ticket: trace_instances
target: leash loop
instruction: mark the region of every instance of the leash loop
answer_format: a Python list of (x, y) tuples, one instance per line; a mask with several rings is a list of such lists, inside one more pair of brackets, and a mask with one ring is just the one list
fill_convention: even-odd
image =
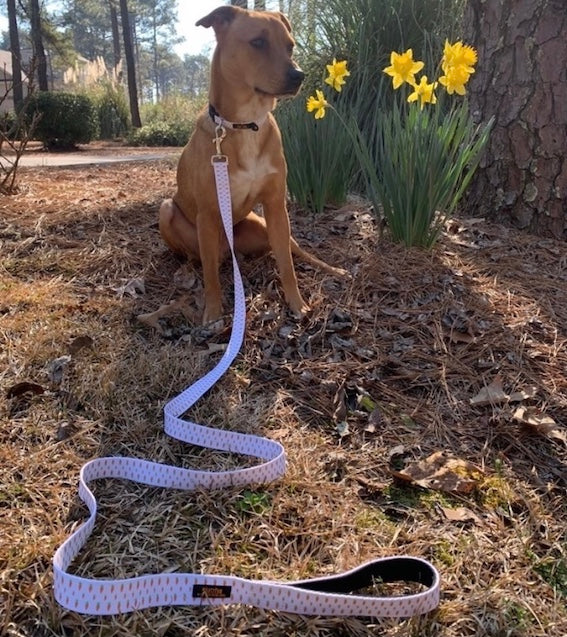
[[(234, 250), (232, 214), (227, 157), (220, 153), (224, 128), (218, 126), (215, 139), (218, 153), (211, 158), (222, 221), (232, 254), (235, 306), (231, 335), (225, 352), (215, 367), (164, 406), (164, 429), (167, 434), (184, 442), (204, 447), (252, 456), (262, 461), (251, 467), (229, 471), (204, 471), (185, 469), (135, 458), (111, 457), (93, 459), (81, 468), (79, 480), (79, 495), (89, 510), (90, 515), (84, 524), (74, 531), (58, 549), (53, 557), (54, 595), (61, 606), (75, 612), (96, 615), (111, 615), (160, 606), (212, 605), (242, 603), (265, 609), (308, 615), (331, 616), (404, 617), (427, 613), (438, 606), (440, 592), (439, 572), (428, 562), (416, 557), (400, 556), (377, 559), (342, 574), (292, 582), (278, 582), (251, 580), (227, 575), (176, 573), (150, 574), (118, 580), (82, 577), (68, 572), (69, 567), (86, 543), (96, 523), (97, 502), (88, 485), (91, 481), (102, 478), (121, 478), (152, 486), (190, 490), (201, 488), (212, 489), (271, 482), (281, 477), (286, 469), (285, 450), (281, 444), (263, 437), (207, 427), (183, 419), (182, 415), (198, 401), (224, 374), (238, 354), (244, 338), (246, 311), (244, 289)], [(414, 594), (395, 596), (375, 596), (358, 592), (378, 582), (386, 583), (400, 581), (421, 583), (426, 589)]]

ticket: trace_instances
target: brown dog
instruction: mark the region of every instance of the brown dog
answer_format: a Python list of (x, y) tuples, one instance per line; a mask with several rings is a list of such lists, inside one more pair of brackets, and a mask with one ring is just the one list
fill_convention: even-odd
[[(328, 265), (301, 249), (291, 236), (286, 204), (286, 166), (279, 129), (272, 114), (277, 98), (296, 95), (304, 76), (292, 59), (294, 42), (287, 17), (278, 12), (255, 12), (224, 5), (198, 21), (197, 25), (213, 28), (218, 42), (212, 60), (209, 97), (211, 106), (199, 116), (196, 128), (179, 161), (177, 173), (177, 191), (173, 198), (162, 202), (159, 215), (159, 226), (162, 237), (173, 251), (202, 262), (205, 300), (203, 323), (218, 319), (223, 314), (218, 266), (228, 250), (218, 206), (211, 157), (214, 152), (215, 127), (220, 123), (227, 129), (221, 152), (228, 157), (236, 251), (245, 254), (261, 254), (271, 249), (277, 264), (286, 300), (294, 314), (303, 315), (308, 308), (298, 289), (291, 252), (332, 274), (345, 275), (345, 271)], [(264, 218), (250, 211), (257, 204), (263, 204)]]

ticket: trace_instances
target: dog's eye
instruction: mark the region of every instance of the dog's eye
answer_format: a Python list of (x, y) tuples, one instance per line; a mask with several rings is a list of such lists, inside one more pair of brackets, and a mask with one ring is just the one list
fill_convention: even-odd
[(264, 37), (259, 37), (250, 41), (251, 46), (259, 50), (264, 49), (267, 43)]

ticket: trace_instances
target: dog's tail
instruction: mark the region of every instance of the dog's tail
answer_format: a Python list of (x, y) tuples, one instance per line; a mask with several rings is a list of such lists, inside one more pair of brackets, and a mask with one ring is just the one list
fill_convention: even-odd
[(350, 276), (348, 272), (344, 269), (331, 266), (309, 253), (299, 246), (295, 239), (291, 236), (290, 240), (291, 250), (293, 254), (299, 257), (308, 263), (324, 271), (337, 276), (344, 277)]

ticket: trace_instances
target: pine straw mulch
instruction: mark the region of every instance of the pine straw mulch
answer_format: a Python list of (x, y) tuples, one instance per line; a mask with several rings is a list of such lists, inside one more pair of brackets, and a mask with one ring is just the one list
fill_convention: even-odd
[[(75, 572), (102, 577), (120, 577), (167, 570), (231, 573), (247, 577), (289, 580), (345, 570), (375, 556), (410, 553), (430, 559), (442, 573), (442, 601), (437, 613), (405, 621), (299, 617), (247, 607), (151, 609), (112, 618), (82, 616), (62, 610), (52, 599), (50, 561), (55, 550), (85, 513), (76, 491), (79, 468), (89, 458), (116, 453), (211, 469), (234, 466), (243, 460), (183, 445), (162, 434), (163, 403), (213, 366), (229, 330), (203, 330), (192, 319), (200, 313), (200, 276), (176, 260), (162, 245), (155, 225), (157, 205), (174, 187), (175, 164), (172, 160), (76, 169), (22, 170), (22, 193), (0, 201), (0, 383), (2, 392), (0, 462), (0, 633), (11, 635), (194, 635), (200, 637), (228, 635), (542, 636), (567, 635), (566, 461), (567, 381), (567, 246), (478, 220), (453, 220), (434, 251), (408, 250), (378, 238), (372, 218), (360, 203), (313, 218), (296, 210), (292, 220), (297, 239), (317, 254), (352, 271), (352, 281), (338, 281), (298, 262), (300, 285), (313, 309), (300, 323), (284, 310), (273, 262), (268, 258), (243, 261), (248, 317), (245, 347), (228, 373), (190, 415), (199, 422), (264, 434), (285, 444), (290, 462), (286, 476), (276, 484), (215, 492), (179, 493), (108, 480), (95, 484), (101, 508), (95, 532), (73, 567)], [(423, 488), (393, 475), (436, 452), (473, 463), (479, 470), (468, 476), (464, 467)], [(186, 313), (173, 312), (161, 319), (159, 332), (137, 321), (137, 316), (184, 297)], [(223, 268), (230, 308), (230, 270)]]

